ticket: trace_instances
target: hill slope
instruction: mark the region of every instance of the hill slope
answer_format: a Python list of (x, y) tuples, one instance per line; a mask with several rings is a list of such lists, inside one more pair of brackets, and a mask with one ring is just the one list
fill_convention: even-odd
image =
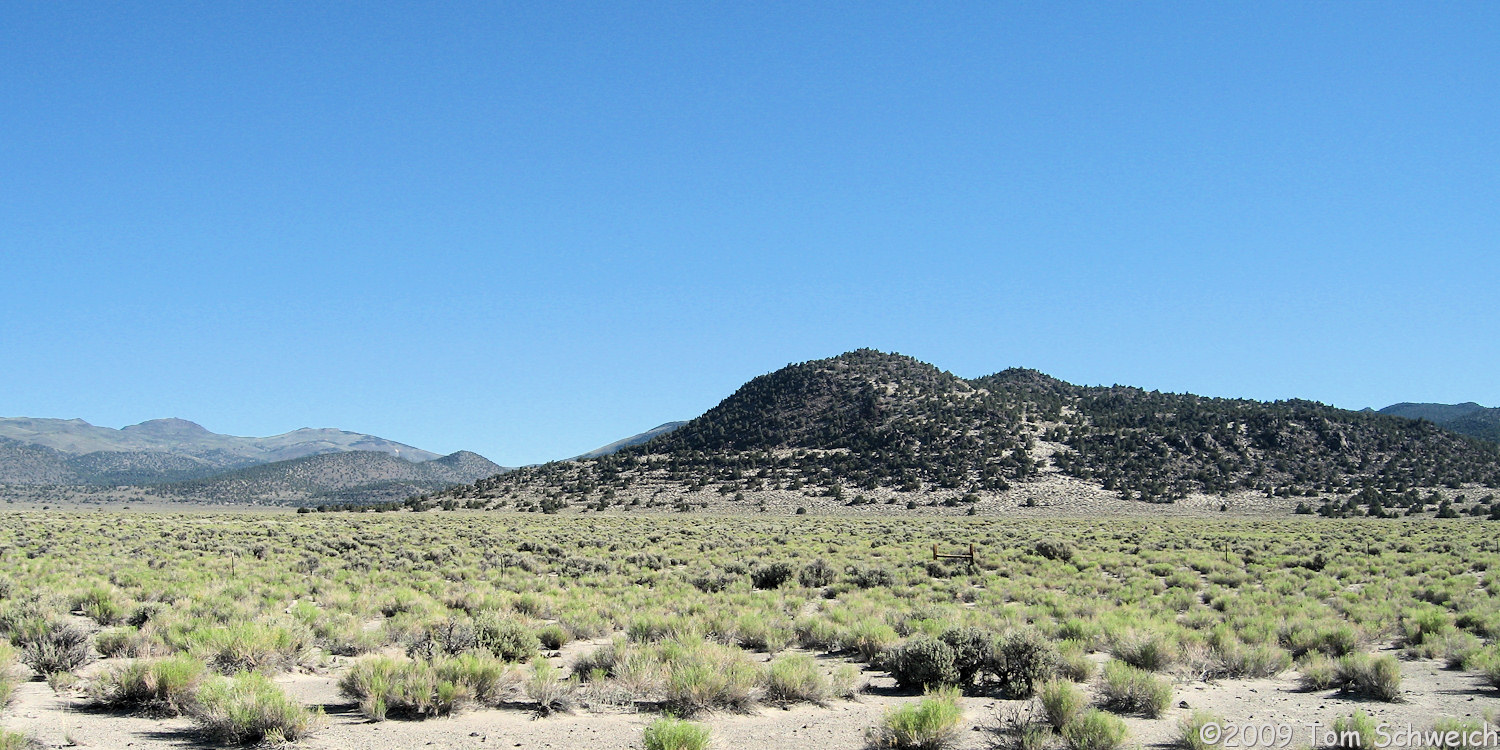
[(1030, 370), (1014, 369), (968, 381), (905, 356), (861, 350), (828, 359), (796, 364), (751, 380), (714, 408), (675, 431), (608, 456), (530, 467), (448, 491), (444, 497), (471, 502), (520, 494), (543, 497), (552, 507), (581, 501), (607, 507), (618, 491), (648, 485), (694, 491), (713, 485), (723, 494), (814, 487), (840, 499), (845, 491), (996, 493), (1045, 473), (1073, 477), (1132, 499), (1162, 502), (1199, 494), (1251, 490), (1272, 494), (1351, 493), (1367, 484), (1396, 492), (1412, 487), (1500, 485), (1500, 449), (1423, 423), (1372, 413), (1356, 413), (1306, 401), (1263, 402), (1148, 392), (1134, 387), (1078, 387)]
[(1500, 443), (1500, 408), (1487, 408), (1471, 401), (1462, 404), (1400, 403), (1381, 409), (1380, 413), (1412, 419), (1424, 419), (1452, 431)]
[(573, 460), (599, 457), (615, 453), (622, 449), (647, 442), (659, 436), (673, 431), (688, 423), (684, 421), (675, 421), (663, 424), (642, 433), (617, 441), (575, 457)]

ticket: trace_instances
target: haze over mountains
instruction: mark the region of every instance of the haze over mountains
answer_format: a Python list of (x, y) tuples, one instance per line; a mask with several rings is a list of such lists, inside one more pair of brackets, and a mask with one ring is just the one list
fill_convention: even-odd
[(214, 433), (193, 422), (175, 418), (152, 420), (118, 429), (96, 426), (79, 419), (0, 418), (0, 485), (100, 487), (145, 486), (155, 495), (212, 502), (282, 503), (311, 501), (320, 498), (385, 500), (438, 489), (487, 476), (505, 469), (472, 452), (462, 451), (445, 456), (375, 436), (335, 429), (301, 429), (270, 437), (241, 437)]

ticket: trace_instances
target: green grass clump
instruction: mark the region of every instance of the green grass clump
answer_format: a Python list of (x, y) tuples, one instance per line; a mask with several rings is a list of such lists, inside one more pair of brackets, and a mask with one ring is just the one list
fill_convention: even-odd
[(661, 657), (666, 673), (665, 697), (668, 708), (681, 715), (686, 716), (713, 709), (745, 710), (755, 703), (753, 690), (762, 680), (760, 668), (741, 650), (700, 640), (671, 641), (662, 647)]
[(1177, 645), (1161, 633), (1148, 632), (1146, 633), (1128, 633), (1117, 639), (1111, 650), (1112, 657), (1133, 667), (1154, 672), (1164, 671), (1174, 663), (1176, 657)]
[(571, 679), (562, 679), (555, 668), (548, 659), (539, 655), (532, 660), (531, 668), (524, 685), (527, 696), (536, 703), (538, 712), (545, 716), (552, 713), (571, 711), (578, 682)]
[(1171, 686), (1164, 680), (1146, 671), (1118, 661), (1111, 661), (1105, 666), (1099, 691), (1100, 704), (1108, 709), (1124, 713), (1134, 713), (1150, 718), (1159, 718), (1167, 709), (1170, 703), (1172, 692)]
[(181, 654), (157, 660), (136, 660), (102, 672), (89, 686), (90, 697), (96, 704), (110, 708), (169, 715), (179, 715), (189, 708), (204, 680), (207, 670), (201, 661), (189, 655)]
[(207, 735), (223, 742), (243, 744), (296, 742), (308, 736), (322, 724), (322, 712), (310, 712), (287, 695), (266, 676), (256, 672), (243, 672), (232, 677), (216, 679), (203, 684), (191, 709), (191, 717)]
[(572, 640), (572, 634), (565, 628), (555, 623), (544, 626), (535, 633), (542, 647), (554, 651), (560, 649)]
[(18, 660), (16, 650), (8, 643), (0, 641), (0, 708), (8, 706), (14, 698), (14, 691), (21, 680), (17, 673)]
[(1407, 646), (1419, 646), (1452, 631), (1454, 627), (1449, 614), (1440, 608), (1429, 605), (1419, 610), (1411, 611), (1403, 618), (1402, 629)]
[(1395, 702), (1401, 699), (1401, 674), (1399, 664), (1393, 656), (1373, 657), (1366, 654), (1349, 654), (1339, 659), (1335, 665), (1334, 680), (1342, 693), (1388, 702)]
[(94, 646), (101, 656), (107, 658), (149, 658), (153, 656), (165, 655), (169, 650), (154, 632), (143, 632), (136, 627), (127, 625), (103, 630), (94, 635)]
[(540, 648), (540, 642), (536, 635), (523, 624), (497, 611), (491, 610), (478, 613), (474, 619), (474, 636), (477, 647), (488, 651), (496, 657), (506, 662), (523, 663), (531, 661)]
[(960, 691), (953, 686), (928, 691), (923, 699), (916, 703), (909, 703), (887, 711), (880, 728), (873, 733), (872, 739), (875, 746), (900, 750), (941, 750), (953, 744), (957, 739), (964, 712), (959, 704)]
[(494, 706), (503, 701), (505, 690), (517, 679), (508, 665), (482, 653), (469, 653), (456, 657), (440, 658), (435, 661), (396, 659), (382, 656), (364, 659), (356, 663), (339, 681), (340, 694), (356, 701), (360, 712), (372, 721), (382, 721), (388, 718), (422, 718), (452, 714), (470, 703)]
[(656, 719), (644, 729), (644, 750), (703, 750), (710, 746), (710, 729), (706, 726), (668, 716)]
[(1094, 675), (1095, 664), (1089, 657), (1086, 644), (1077, 640), (1065, 640), (1058, 646), (1058, 657), (1057, 670), (1059, 675), (1075, 682), (1086, 682)]
[(766, 681), (767, 698), (772, 702), (782, 704), (804, 702), (822, 705), (827, 703), (831, 692), (829, 682), (812, 657), (804, 654), (787, 654), (776, 658), (767, 666)]
[(1468, 667), (1471, 661), (1483, 649), (1483, 641), (1472, 633), (1465, 631), (1453, 631), (1435, 639), (1436, 645), (1436, 656), (1444, 661), (1447, 668), (1452, 669), (1464, 669)]
[(843, 639), (848, 648), (852, 649), (861, 661), (874, 662), (895, 645), (901, 638), (891, 625), (882, 621), (862, 620), (851, 625), (843, 635)]
[(1466, 668), (1478, 671), (1485, 681), (1492, 687), (1500, 690), (1500, 649), (1490, 646), (1482, 649), (1469, 656), (1465, 661)]
[(1202, 711), (1195, 711), (1189, 716), (1183, 718), (1179, 725), (1179, 735), (1176, 745), (1183, 750), (1209, 750), (1218, 747), (1218, 741), (1211, 744), (1204, 739), (1204, 726), (1215, 725), (1222, 728), (1225, 722), (1222, 717)]
[(1339, 685), (1337, 667), (1334, 661), (1320, 652), (1312, 652), (1303, 658), (1302, 662), (1298, 665), (1300, 673), (1299, 684), (1303, 691), (1313, 691), (1330, 689)]
[(1087, 699), (1073, 684), (1060, 680), (1054, 680), (1042, 684), (1038, 690), (1037, 695), (1046, 721), (1054, 730), (1060, 730), (1087, 708)]
[(43, 746), (36, 739), (21, 733), (0, 729), (0, 750), (33, 750)]
[(463, 694), (482, 705), (496, 706), (503, 701), (507, 689), (519, 679), (519, 675), (510, 665), (481, 653), (466, 653), (458, 656), (437, 661), (434, 665), (438, 684), (447, 683), (461, 687)]
[(211, 669), (222, 674), (233, 674), (243, 671), (259, 671), (272, 674), (294, 667), (312, 645), (312, 633), (300, 624), (281, 625), (264, 622), (244, 622), (204, 628), (187, 633), (184, 644), (189, 652), (200, 658)]
[(1435, 721), (1429, 733), (1423, 733), (1425, 738), (1432, 742), (1436, 750), (1478, 750), (1485, 746), (1484, 734), (1485, 726), (1481, 721), (1452, 718), (1445, 718)]
[(1363, 711), (1356, 711), (1352, 716), (1335, 719), (1332, 730), (1336, 738), (1335, 747), (1347, 750), (1371, 750), (1376, 747), (1375, 743), (1377, 739), (1376, 721)]
[(835, 669), (830, 679), (830, 694), (841, 699), (850, 700), (854, 699), (861, 689), (860, 670), (851, 664), (842, 664)]
[(1097, 709), (1089, 709), (1076, 717), (1062, 728), (1060, 732), (1067, 750), (1113, 750), (1122, 744), (1127, 734), (1127, 729), (1123, 721), (1111, 714)]

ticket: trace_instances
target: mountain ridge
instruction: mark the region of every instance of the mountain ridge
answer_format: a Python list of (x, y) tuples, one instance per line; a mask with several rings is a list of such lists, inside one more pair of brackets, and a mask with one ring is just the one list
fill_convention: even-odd
[(333, 428), (304, 428), (266, 437), (244, 437), (215, 433), (193, 422), (178, 418), (155, 419), (117, 429), (93, 425), (84, 420), (23, 417), (0, 418), (0, 437), (51, 448), (63, 453), (78, 455), (97, 452), (166, 452), (195, 456), (214, 466), (229, 467), (238, 462), (270, 462), (341, 450), (370, 450), (390, 453), (412, 461), (434, 460), (441, 455), (380, 437)]
[(1500, 443), (1500, 408), (1486, 408), (1474, 402), (1450, 404), (1402, 402), (1380, 409), (1380, 413), (1411, 419), (1424, 419), (1452, 431), (1490, 441)]
[(12, 496), (59, 495), (118, 496), (125, 498), (142, 493), (176, 500), (276, 504), (307, 502), (330, 496), (342, 501), (376, 502), (433, 491), (500, 473), (506, 469), (468, 450), (444, 456), (371, 435), (330, 428), (303, 428), (264, 438), (246, 438), (216, 434), (191, 421), (175, 418), (150, 420), (116, 430), (92, 425), (82, 419), (0, 418), (0, 485), (10, 485)]

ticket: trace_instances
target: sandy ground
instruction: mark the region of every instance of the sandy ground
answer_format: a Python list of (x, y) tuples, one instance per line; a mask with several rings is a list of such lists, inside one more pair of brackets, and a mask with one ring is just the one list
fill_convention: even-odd
[[(1480, 720), (1500, 711), (1500, 692), (1483, 685), (1477, 675), (1446, 670), (1436, 661), (1402, 661), (1405, 701), (1391, 704), (1349, 699), (1328, 691), (1305, 693), (1297, 689), (1295, 672), (1274, 679), (1176, 683), (1171, 712), (1161, 719), (1125, 718), (1131, 732), (1129, 743), (1143, 747), (1167, 747), (1177, 738), (1179, 721), (1194, 710), (1207, 710), (1231, 722), (1287, 724), (1295, 734), (1291, 747), (1312, 746), (1314, 721), (1327, 725), (1360, 709), (1379, 720), (1424, 729), (1443, 716)], [(365, 720), (337, 693), (337, 669), (325, 673), (281, 675), (276, 680), (303, 703), (326, 710), (324, 728), (300, 745), (309, 748), (380, 750), (392, 748), (585, 748), (603, 750), (642, 748), (642, 729), (656, 713), (606, 707), (541, 718), (525, 707), (519, 694), (514, 708), (470, 710), (448, 718), (372, 723)], [(850, 750), (867, 747), (866, 733), (890, 707), (918, 698), (897, 692), (887, 677), (872, 671), (869, 687), (854, 701), (836, 701), (825, 707), (801, 705), (786, 709), (764, 706), (749, 714), (717, 713), (699, 718), (712, 728), (716, 748), (776, 748), (780, 750)], [(162, 719), (90, 710), (78, 695), (57, 695), (38, 679), (18, 686), (15, 701), (0, 718), (6, 728), (35, 736), (45, 747), (138, 748), (209, 748), (185, 719)], [(989, 747), (1002, 713), (1027, 709), (1031, 702), (965, 697), (965, 725), (954, 747), (969, 750)], [(560, 662), (584, 649), (572, 649)]]

